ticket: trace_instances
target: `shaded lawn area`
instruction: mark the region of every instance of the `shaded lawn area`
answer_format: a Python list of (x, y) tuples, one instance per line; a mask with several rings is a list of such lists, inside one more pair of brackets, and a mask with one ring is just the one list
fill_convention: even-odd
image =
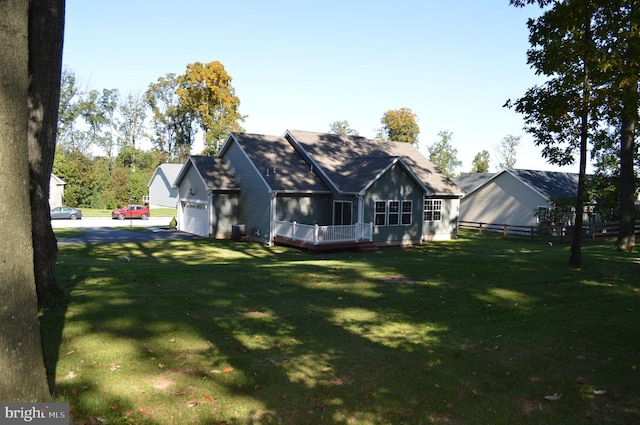
[(393, 249), (370, 253), (305, 254), (288, 248), (210, 240), (60, 246), (58, 280), (69, 296), (68, 306), (46, 311), (42, 319), (45, 356), (56, 400), (69, 402), (77, 424), (481, 424), (640, 423), (640, 302), (639, 255), (615, 252), (610, 244), (583, 247), (584, 267), (576, 270), (568, 267), (568, 246), (469, 237), (407, 249)]

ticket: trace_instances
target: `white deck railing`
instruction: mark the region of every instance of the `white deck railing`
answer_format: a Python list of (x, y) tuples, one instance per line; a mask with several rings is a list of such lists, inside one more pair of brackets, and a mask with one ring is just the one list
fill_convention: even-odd
[(373, 231), (373, 223), (359, 223), (352, 225), (308, 225), (295, 222), (288, 222), (275, 220), (275, 236), (285, 237), (293, 240), (306, 242), (316, 244), (323, 244), (341, 242), (350, 242), (362, 240), (372, 241)]

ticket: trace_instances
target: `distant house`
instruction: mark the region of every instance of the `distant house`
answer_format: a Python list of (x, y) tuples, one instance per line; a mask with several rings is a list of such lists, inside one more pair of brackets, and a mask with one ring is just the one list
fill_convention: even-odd
[(163, 207), (176, 208), (177, 204), (177, 189), (173, 185), (175, 180), (183, 166), (182, 164), (162, 164), (156, 168), (148, 184), (149, 190), (149, 200), (148, 202), (151, 207)]
[(505, 224), (516, 226), (537, 226), (539, 222), (538, 211), (551, 208), (556, 198), (569, 198), (577, 196), (578, 178), (578, 173), (571, 173), (513, 169), (499, 171), (495, 174), (463, 174), (454, 181), (466, 192), (460, 203), (460, 221)]
[(66, 183), (61, 179), (53, 174), (51, 174), (50, 179), (49, 198), (49, 202), (50, 208), (53, 208), (61, 206), (64, 204), (64, 187)]
[(399, 245), (420, 243), (425, 240), (450, 239), (456, 235), (459, 203), (462, 192), (454, 183), (439, 172), (434, 165), (410, 144), (367, 139), (359, 137), (288, 130), (282, 137), (231, 132), (216, 158), (190, 156), (175, 181), (178, 192), (178, 225), (181, 230), (205, 236), (224, 236), (240, 229), (251, 240), (267, 243), (313, 244), (367, 241), (380, 245)]

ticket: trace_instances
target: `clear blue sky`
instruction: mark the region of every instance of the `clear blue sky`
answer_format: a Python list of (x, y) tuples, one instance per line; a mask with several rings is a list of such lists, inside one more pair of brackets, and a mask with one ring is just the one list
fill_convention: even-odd
[[(248, 116), (243, 125), (248, 132), (281, 135), (288, 129), (326, 132), (333, 121), (345, 120), (364, 137), (373, 137), (386, 110), (410, 107), (418, 117), (421, 150), (438, 140), (438, 131), (448, 130), (453, 133), (452, 143), (464, 165), (457, 171), (470, 171), (473, 156), (485, 148), (496, 162), (495, 145), (508, 134), (523, 136), (517, 157), (517, 168), (559, 170), (541, 159), (539, 151), (522, 129), (522, 117), (502, 106), (507, 99), (520, 97), (537, 79), (526, 63), (528, 43), (527, 19), (539, 12), (535, 7), (519, 9), (508, 6), (508, 0), (463, 0), (455, 2), (436, 0), (347, 0), (303, 1), (183, 0), (179, 2), (140, 0), (98, 2), (83, 0), (67, 0), (64, 64), (74, 71), (83, 86), (90, 89), (117, 88), (124, 94), (145, 91), (150, 83), (169, 73), (182, 74), (188, 63), (220, 61), (230, 75), (241, 102), (240, 112)], [(574, 165), (563, 171), (578, 171)]]

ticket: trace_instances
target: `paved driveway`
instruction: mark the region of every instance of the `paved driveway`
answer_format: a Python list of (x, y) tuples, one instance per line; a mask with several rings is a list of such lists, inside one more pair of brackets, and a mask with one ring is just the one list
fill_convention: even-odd
[[(181, 239), (191, 239), (200, 238), (199, 236), (178, 231), (172, 231), (166, 230), (171, 219), (170, 217), (152, 217), (147, 220), (115, 220), (108, 218), (95, 218), (91, 217), (78, 220), (52, 220), (52, 228), (76, 228), (81, 229), (87, 233), (79, 237), (61, 239), (57, 240), (59, 244), (89, 243), (98, 243), (158, 240)], [(128, 231), (125, 227), (146, 228), (150, 231)]]

